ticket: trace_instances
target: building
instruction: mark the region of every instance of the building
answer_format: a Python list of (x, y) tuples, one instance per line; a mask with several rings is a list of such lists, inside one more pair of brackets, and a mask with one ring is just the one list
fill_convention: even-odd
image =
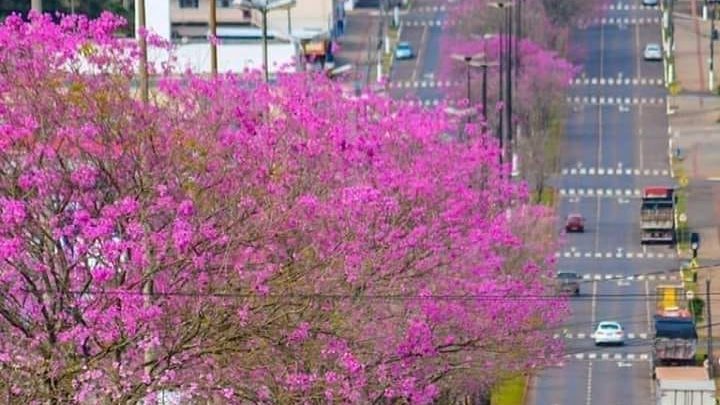
[[(296, 0), (290, 7), (274, 10), (268, 13), (268, 29), (273, 31), (280, 35), (292, 35), (292, 31), (323, 31), (331, 35), (341, 35), (344, 30), (345, 18), (345, 0)], [(209, 15), (211, 0), (168, 0), (170, 4), (170, 15), (171, 33), (174, 38), (204, 38), (207, 33)], [(262, 24), (262, 14), (258, 11), (241, 8), (235, 5), (233, 0), (216, 0), (217, 10), (216, 14), (218, 27), (243, 27), (253, 25), (259, 28)], [(148, 13), (152, 12), (153, 7), (162, 7), (153, 2), (148, 7)], [(269, 4), (274, 0), (268, 0)]]
[[(332, 41), (335, 36), (343, 33), (345, 17), (344, 0), (295, 0), (287, 6), (267, 12), (269, 66), (271, 71), (293, 64), (297, 70), (333, 68)], [(179, 65), (200, 73), (208, 71), (210, 54), (207, 40), (211, 0), (161, 0), (146, 4), (146, 21), (149, 30), (175, 43)], [(261, 67), (262, 41), (262, 15), (260, 11), (240, 8), (231, 0), (216, 0), (217, 10), (216, 15), (218, 26), (216, 33), (220, 41), (218, 49), (218, 70), (236, 72), (248, 68), (257, 68)]]
[[(170, 0), (170, 15), (171, 33), (174, 38), (206, 38), (208, 28), (210, 0)], [(217, 11), (216, 15), (218, 26), (250, 26), (253, 21), (251, 11), (234, 6), (232, 0), (216, 0)], [(147, 6), (149, 14), (153, 7), (163, 7), (154, 4)]]

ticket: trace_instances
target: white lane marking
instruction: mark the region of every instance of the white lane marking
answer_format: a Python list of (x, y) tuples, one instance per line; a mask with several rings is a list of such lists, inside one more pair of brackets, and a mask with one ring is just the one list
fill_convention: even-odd
[[(652, 317), (650, 309), (650, 300), (646, 298), (645, 302), (646, 306), (646, 316), (647, 326), (648, 330), (651, 330), (652, 326), (652, 321), (651, 319)], [(645, 293), (646, 297), (650, 297), (649, 281), (645, 280)]]
[(593, 368), (592, 370), (593, 363), (591, 360), (588, 365), (587, 386), (586, 401), (586, 405), (591, 405), (592, 401), (592, 380)]
[(422, 59), (423, 52), (425, 47), (424, 46), (427, 35), (428, 30), (427, 26), (423, 26), (423, 31), (421, 36), (418, 54), (416, 57), (415, 65), (412, 76), (412, 82), (416, 83), (418, 72), (420, 67), (420, 63)]

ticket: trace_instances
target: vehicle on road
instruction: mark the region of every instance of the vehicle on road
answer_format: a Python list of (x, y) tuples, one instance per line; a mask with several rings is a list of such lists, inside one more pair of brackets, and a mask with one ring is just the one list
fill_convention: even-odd
[(619, 345), (623, 345), (625, 336), (623, 328), (618, 322), (612, 321), (604, 321), (599, 323), (593, 335), (595, 343), (595, 345), (612, 344)]
[(662, 53), (662, 49), (660, 45), (656, 43), (648, 43), (645, 47), (643, 52), (643, 56), (644, 60), (649, 61), (662, 61), (663, 57)]
[(665, 366), (690, 366), (695, 365), (695, 358), (698, 338), (694, 321), (691, 317), (675, 316), (668, 316), (656, 315), (654, 324), (655, 334), (653, 342), (653, 369)]
[(715, 382), (709, 378), (707, 369), (704, 367), (660, 367), (656, 369), (657, 382), (655, 382), (656, 404), (661, 405), (713, 404), (715, 404), (716, 392)]
[(395, 52), (395, 59), (411, 59), (414, 57), (414, 53), (411, 44), (407, 42), (399, 42), (396, 47)]
[(571, 294), (579, 297), (580, 291), (580, 282), (581, 278), (576, 272), (570, 272), (562, 271), (557, 273), (556, 282), (556, 288), (558, 293), (563, 294)]
[(675, 241), (675, 194), (673, 188), (661, 187), (648, 187), (643, 190), (641, 209), (641, 243), (673, 244)]
[(649, 7), (653, 7), (658, 5), (658, 0), (642, 0), (642, 5), (645, 6)]
[(565, 229), (567, 233), (573, 232), (577, 232), (581, 233), (584, 232), (584, 226), (585, 220), (582, 215), (577, 213), (569, 214), (566, 220)]

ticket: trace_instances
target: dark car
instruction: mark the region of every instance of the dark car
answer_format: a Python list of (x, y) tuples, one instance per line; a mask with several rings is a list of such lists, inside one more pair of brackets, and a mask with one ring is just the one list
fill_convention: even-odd
[(580, 281), (581, 279), (576, 272), (563, 272), (557, 272), (556, 282), (556, 286), (558, 293), (571, 294), (577, 296), (580, 294)]
[(584, 232), (584, 224), (585, 220), (583, 216), (579, 214), (569, 214), (566, 220), (565, 228), (566, 232)]

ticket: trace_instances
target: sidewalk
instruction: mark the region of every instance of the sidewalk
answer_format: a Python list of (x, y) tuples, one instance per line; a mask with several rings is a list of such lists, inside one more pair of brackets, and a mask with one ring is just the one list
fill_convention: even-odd
[(353, 70), (348, 76), (353, 81), (358, 81), (363, 88), (375, 77), (375, 71), (377, 52), (377, 37), (379, 29), (379, 17), (373, 13), (373, 9), (355, 9), (346, 13), (346, 21), (345, 34), (339, 37), (338, 42), (340, 46), (340, 51), (335, 56), (337, 67), (348, 64), (353, 66)]
[[(700, 233), (699, 263), (701, 267), (720, 263), (720, 96), (709, 91), (708, 80), (708, 70), (710, 21), (701, 21), (702, 15), (701, 11), (702, 0), (685, 0), (676, 2), (674, 18), (675, 24), (675, 51), (676, 77), (681, 89), (679, 94), (668, 96), (668, 103), (672, 113), (669, 118), (672, 153), (676, 153), (679, 146), (681, 161), (675, 173), (687, 178), (687, 191), (688, 195), (687, 216), (690, 231)], [(720, 294), (720, 268), (701, 268), (698, 272), (697, 297), (705, 299), (705, 281), (710, 278), (711, 284), (710, 293), (715, 296), (711, 299), (712, 323), (717, 324), (720, 317), (720, 297), (714, 294)], [(700, 337), (706, 336), (707, 318), (697, 326)], [(720, 355), (720, 347), (716, 344), (713, 351), (716, 357)], [(717, 74), (720, 69), (716, 68), (716, 86), (720, 81)], [(693, 12), (691, 3), (698, 8)], [(684, 180), (677, 178), (681, 185)], [(720, 29), (720, 22), (715, 26)]]
[[(720, 211), (717, 206), (720, 201), (720, 181), (720, 164), (720, 97), (711, 94), (708, 88), (708, 66), (710, 21), (701, 21), (701, 14), (699, 10), (694, 13), (697, 18), (692, 18), (691, 1), (678, 1), (675, 10), (675, 45), (676, 77), (681, 89), (680, 94), (668, 97), (668, 102), (674, 113), (669, 116), (670, 131), (673, 153), (679, 148), (682, 159), (682, 170), (688, 178), (688, 222), (691, 230), (700, 233), (701, 239), (700, 259), (711, 261), (720, 260)], [(703, 2), (699, 0), (695, 3), (700, 6)], [(720, 306), (716, 313), (720, 314)]]

